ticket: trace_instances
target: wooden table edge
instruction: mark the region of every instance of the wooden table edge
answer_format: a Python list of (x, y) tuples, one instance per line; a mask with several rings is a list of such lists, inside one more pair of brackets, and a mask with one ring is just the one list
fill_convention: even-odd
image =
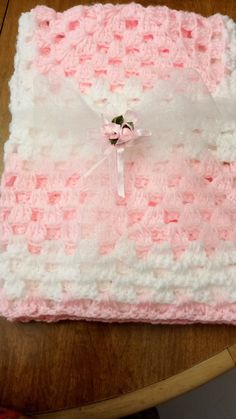
[(36, 419), (77, 419), (75, 418), (85, 419), (115, 419), (150, 408), (164, 402), (183, 394), (200, 386), (235, 367), (236, 361), (236, 343), (206, 360), (197, 364), (190, 368), (182, 372), (143, 388), (127, 394), (99, 402), (72, 409), (68, 409), (50, 413), (38, 414), (32, 415)]

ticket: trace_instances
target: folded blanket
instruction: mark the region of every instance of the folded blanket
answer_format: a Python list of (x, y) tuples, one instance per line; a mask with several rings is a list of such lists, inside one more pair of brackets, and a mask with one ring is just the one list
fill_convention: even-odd
[(21, 15), (15, 60), (15, 70), (10, 82), (10, 109), (12, 116), (9, 139), (5, 142), (4, 157), (5, 166), (1, 182), (0, 217), (0, 314), (10, 319), (55, 321), (61, 319), (80, 319), (110, 321), (141, 321), (157, 323), (186, 323), (199, 322), (236, 323), (236, 37), (236, 25), (229, 17), (218, 14), (206, 18), (194, 13), (172, 10), (166, 7), (141, 5), (133, 2), (128, 4), (106, 4), (80, 5), (61, 13), (41, 5)]

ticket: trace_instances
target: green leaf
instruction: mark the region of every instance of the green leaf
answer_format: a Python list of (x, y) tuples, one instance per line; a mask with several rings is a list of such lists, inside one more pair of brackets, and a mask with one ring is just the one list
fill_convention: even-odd
[(112, 119), (112, 122), (117, 124), (122, 125), (124, 121), (124, 119), (123, 115), (119, 115), (121, 116), (118, 116)]
[(133, 130), (134, 128), (134, 123), (132, 122), (127, 122), (127, 124), (129, 124), (132, 128)]
[(109, 139), (110, 143), (113, 145), (115, 145), (117, 143), (118, 139)]

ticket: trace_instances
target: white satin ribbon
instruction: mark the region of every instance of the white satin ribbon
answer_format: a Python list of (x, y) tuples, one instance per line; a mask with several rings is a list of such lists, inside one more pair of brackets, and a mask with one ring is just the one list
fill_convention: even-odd
[(125, 189), (124, 184), (125, 186), (124, 171), (124, 155), (125, 147), (123, 146), (119, 146), (117, 147), (116, 148), (116, 160), (117, 180), (117, 192), (119, 196), (124, 198), (125, 196)]
[[(14, 123), (12, 130), (12, 136), (18, 137), (19, 130), (23, 133), (33, 132), (33, 139), (26, 134), (24, 143), (18, 145), (18, 149), (24, 157), (33, 159), (46, 144), (48, 151), (48, 157), (55, 161), (63, 161), (70, 157), (72, 149), (79, 149), (81, 160), (94, 159), (94, 164), (80, 179), (86, 178), (98, 168), (112, 153), (116, 153), (114, 169), (117, 177), (117, 189), (119, 196), (125, 197), (125, 156), (127, 152), (126, 148), (142, 144), (145, 148), (145, 154), (150, 154), (155, 159), (162, 160), (168, 158), (169, 154), (176, 146), (183, 145), (186, 155), (199, 156), (201, 152), (213, 149), (222, 125), (222, 118), (212, 96), (207, 90), (199, 74), (190, 69), (172, 70), (168, 69), (167, 77), (157, 81), (156, 85), (151, 90), (143, 92), (141, 98), (132, 104), (132, 111), (127, 111), (128, 105), (122, 105), (116, 96), (109, 95), (108, 105), (99, 110), (96, 106), (92, 106), (86, 95), (81, 95), (73, 83), (60, 77), (52, 83), (46, 76), (36, 77), (34, 83), (33, 104), (16, 107), (14, 111)], [(124, 122), (123, 126), (113, 123), (112, 119), (120, 113), (124, 114)], [(114, 145), (108, 140), (112, 138), (118, 140)], [(113, 112), (105, 119), (102, 113)], [(13, 132), (15, 126), (18, 132)]]

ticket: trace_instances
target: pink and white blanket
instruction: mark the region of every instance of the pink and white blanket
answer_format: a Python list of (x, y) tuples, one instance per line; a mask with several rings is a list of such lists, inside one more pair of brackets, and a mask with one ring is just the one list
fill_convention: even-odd
[(4, 158), (5, 166), (1, 182), (0, 211), (0, 315), (12, 320), (39, 320), (80, 319), (110, 321), (138, 321), (158, 323), (190, 323), (195, 322), (236, 323), (236, 25), (229, 17), (218, 14), (206, 18), (194, 13), (172, 10), (166, 7), (141, 5), (134, 2), (127, 4), (106, 4), (80, 5), (61, 13), (41, 5), (20, 17), (14, 73), (10, 81), (10, 109), (12, 116), (9, 139), (5, 143)]

